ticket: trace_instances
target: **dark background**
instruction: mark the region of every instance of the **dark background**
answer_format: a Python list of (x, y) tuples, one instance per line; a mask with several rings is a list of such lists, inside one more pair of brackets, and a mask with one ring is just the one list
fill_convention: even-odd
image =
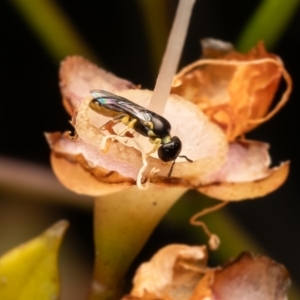
[[(68, 123), (69, 118), (62, 107), (58, 84), (58, 73), (59, 63), (52, 59), (47, 50), (33, 33), (9, 1), (0, 1), (1, 69), (1, 91), (0, 124), (1, 128), (0, 147), (0, 155), (49, 166), (49, 149), (42, 132), (71, 129)], [(300, 52), (299, 22), (300, 13), (298, 9), (288, 28), (272, 51), (281, 57), (294, 80), (294, 90), (290, 101), (277, 116), (248, 135), (249, 138), (265, 141), (271, 144), (270, 152), (275, 165), (284, 160), (291, 160), (291, 171), (287, 182), (278, 190), (262, 199), (231, 204), (228, 209), (244, 228), (248, 230), (251, 234), (272, 257), (287, 266), (295, 283), (300, 283), (300, 232), (299, 178), (300, 173), (299, 142), (299, 119), (297, 101), (299, 97), (300, 69), (298, 56)], [(59, 3), (86, 42), (100, 58), (106, 69), (121, 77), (126, 78), (146, 88), (153, 88), (156, 79), (153, 73), (144, 24), (136, 1), (91, 1), (77, 1), (66, 0)], [(199, 58), (200, 51), (199, 38), (212, 37), (232, 42), (236, 41), (243, 27), (257, 5), (259, 1), (243, 1), (197, 0), (181, 62), (181, 67)], [(91, 231), (92, 225), (91, 212), (70, 207), (53, 208), (56, 212), (53, 218), (64, 217), (71, 219), (73, 226), (70, 234), (80, 236), (83, 240), (85, 251), (92, 253)], [(188, 242), (178, 224), (177, 233), (169, 232), (163, 224), (156, 231), (152, 243), (156, 242), (158, 247), (170, 242)], [(168, 0), (169, 14), (167, 19), (170, 24), (176, 8), (176, 1)], [(24, 224), (31, 222), (24, 219)]]

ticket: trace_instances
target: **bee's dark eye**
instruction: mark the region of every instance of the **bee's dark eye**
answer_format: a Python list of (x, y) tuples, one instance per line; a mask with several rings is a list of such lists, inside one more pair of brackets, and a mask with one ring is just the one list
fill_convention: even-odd
[(181, 142), (178, 137), (174, 136), (173, 136), (169, 142), (161, 145), (158, 150), (158, 156), (161, 160), (166, 162), (175, 160), (178, 156), (181, 151), (182, 146)]

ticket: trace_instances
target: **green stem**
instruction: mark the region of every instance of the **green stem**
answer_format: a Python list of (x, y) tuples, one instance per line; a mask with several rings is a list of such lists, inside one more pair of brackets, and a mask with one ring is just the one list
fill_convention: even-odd
[(273, 47), (281, 37), (290, 23), (294, 14), (297, 10), (296, 11), (297, 6), (300, 2), (299, 0), (265, 0), (260, 2), (261, 3), (242, 31), (237, 43), (237, 49), (241, 51), (247, 51), (251, 48), (256, 44), (258, 40), (264, 40), (267, 48), (269, 49)]
[(181, 196), (187, 190), (183, 188), (169, 188), (151, 187), (146, 191), (140, 190), (135, 186), (123, 192), (102, 197), (96, 198), (95, 203), (95, 213), (94, 230), (96, 253), (93, 284), (91, 289), (90, 300), (104, 300), (119, 299), (122, 293), (123, 281), (125, 275), (131, 263), (144, 245), (157, 224), (170, 208)]
[(13, 0), (9, 3), (12, 3), (42, 42), (47, 50), (54, 60), (59, 61), (72, 54), (79, 54), (96, 61), (96, 55), (93, 54), (67, 17), (60, 8), (57, 1), (43, 0)]

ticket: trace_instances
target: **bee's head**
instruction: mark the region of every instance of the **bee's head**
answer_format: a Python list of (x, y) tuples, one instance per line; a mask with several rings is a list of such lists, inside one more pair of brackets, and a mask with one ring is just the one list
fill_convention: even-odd
[(158, 156), (162, 161), (166, 162), (173, 161), (177, 158), (181, 151), (182, 145), (182, 144), (179, 138), (175, 136), (172, 137), (166, 141), (162, 141), (162, 145), (158, 148)]

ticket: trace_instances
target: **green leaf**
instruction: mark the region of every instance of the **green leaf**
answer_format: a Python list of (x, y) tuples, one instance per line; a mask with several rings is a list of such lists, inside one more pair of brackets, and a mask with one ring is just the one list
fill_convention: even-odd
[(96, 55), (95, 55), (81, 36), (67, 16), (60, 7), (57, 1), (45, 0), (11, 0), (10, 3), (14, 5), (17, 10), (24, 19), (29, 27), (31, 28), (50, 55), (55, 61), (60, 61), (69, 55), (76, 54), (84, 56), (96, 61)]
[(281, 37), (286, 30), (295, 13), (300, 2), (299, 0), (263, 0), (260, 4), (257, 9), (249, 20), (245, 27), (242, 31), (237, 43), (237, 49), (241, 51), (247, 51), (251, 48), (256, 44), (258, 40), (264, 40), (267, 49), (274, 47)]
[(62, 238), (68, 226), (68, 221), (60, 221), (36, 238), (8, 252), (0, 258), (0, 299), (13, 300), (50, 300), (58, 299), (60, 289), (57, 262), (58, 251), (61, 243)]

